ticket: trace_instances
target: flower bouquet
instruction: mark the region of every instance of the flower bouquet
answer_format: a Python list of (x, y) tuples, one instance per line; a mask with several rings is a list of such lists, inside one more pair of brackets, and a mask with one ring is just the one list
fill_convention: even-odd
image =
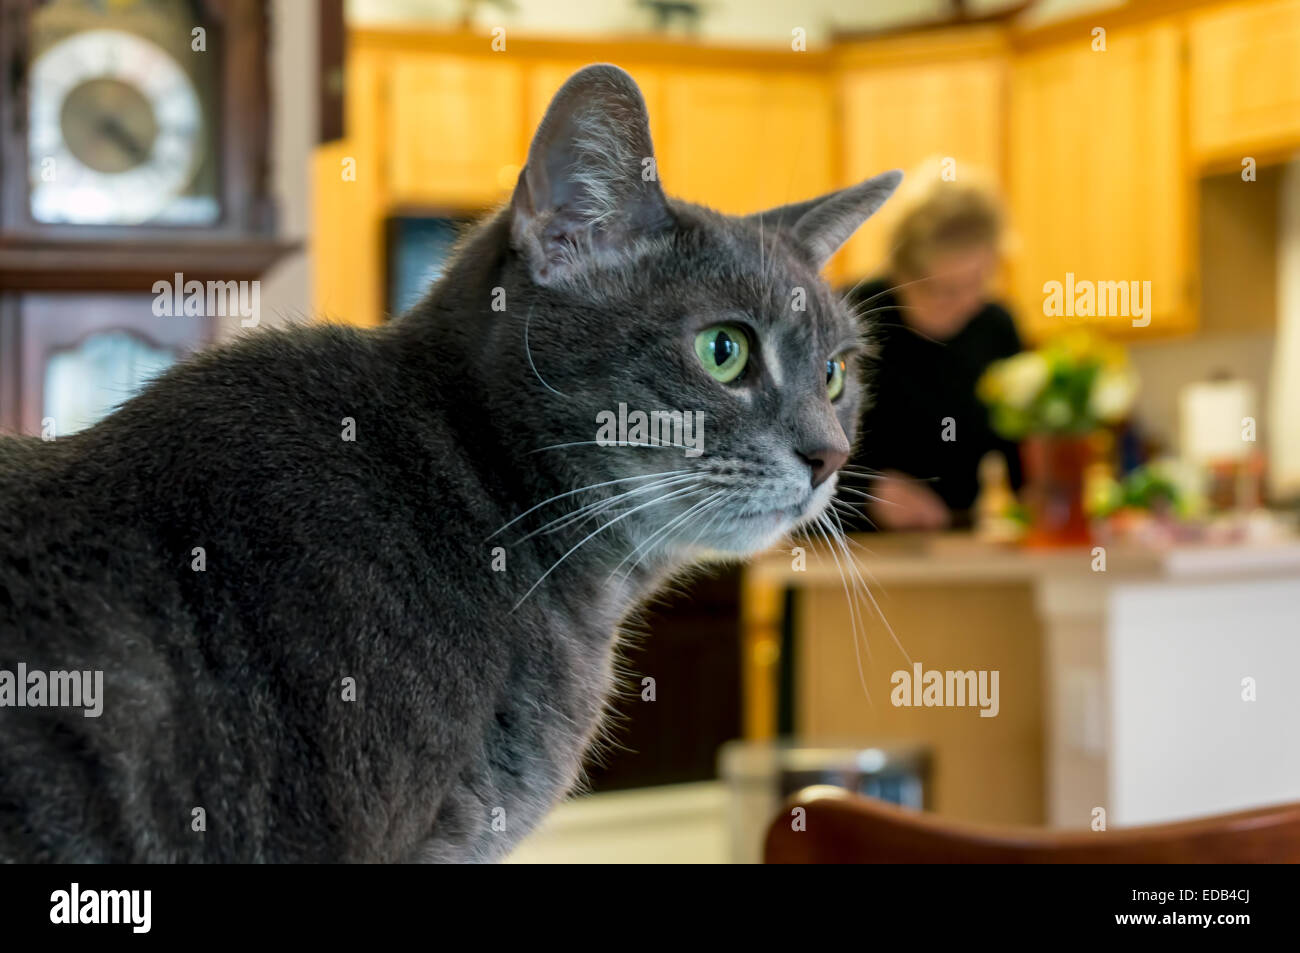
[(1084, 509), (1084, 475), (1094, 457), (1094, 437), (1100, 430), (1126, 419), (1137, 395), (1138, 381), (1123, 348), (1080, 331), (1056, 339), (1041, 347), (992, 364), (981, 377), (976, 392), (989, 409), (991, 426), (1002, 436), (1020, 442), (1025, 481), (1024, 495), (1031, 522), (1026, 542), (1041, 545), (1083, 544), (1089, 541), (1088, 519)]

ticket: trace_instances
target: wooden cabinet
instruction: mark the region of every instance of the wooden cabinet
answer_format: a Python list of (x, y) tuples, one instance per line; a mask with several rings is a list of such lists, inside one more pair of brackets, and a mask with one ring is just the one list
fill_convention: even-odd
[[(363, 30), (350, 35), (346, 139), (321, 148), (316, 161), (316, 309), (365, 324), (382, 319), (384, 269), (383, 221), (401, 210), (468, 213), (491, 207), (509, 196), (536, 126), (556, 90), (579, 67), (602, 59), (618, 63), (634, 75), (647, 102), (663, 185), (668, 193), (738, 215), (827, 192), (891, 169), (950, 159), (954, 175), (975, 174), (1001, 189), (1009, 209), (1009, 297), (1028, 335), (1039, 337), (1075, 322), (1142, 337), (1187, 331), (1197, 325), (1195, 177), (1209, 167), (1238, 167), (1243, 154), (1270, 161), (1300, 147), (1300, 0), (1254, 0), (1167, 13), (1125, 12), (1106, 18), (1106, 49), (1094, 51), (1088, 18), (1025, 31), (1014, 27), (975, 26), (835, 45), (827, 51), (795, 55), (779, 50), (731, 50), (659, 41), (621, 41), (614, 46), (577, 41), (513, 39), (509, 54), (487, 53), (482, 35)], [(1087, 317), (1044, 314), (1044, 283), (1068, 279), (1077, 282), (1150, 282), (1150, 319), (1130, 313)], [(854, 236), (827, 270), (834, 281), (858, 280), (879, 271), (913, 180)], [(340, 178), (340, 162), (355, 159), (355, 179)]]
[(389, 96), (388, 149), (391, 199), (398, 204), (464, 209), (491, 206), (510, 193), (527, 148), (523, 138), (524, 69), (503, 56), (463, 57), (412, 53), (397, 55), (389, 70)]
[(1269, 0), (1209, 10), (1192, 16), (1189, 23), (1190, 115), (1191, 148), (1198, 162), (1239, 164), (1243, 156), (1251, 155), (1262, 161), (1300, 149), (1300, 0)]
[[(1023, 53), (1012, 67), (1008, 184), (1018, 249), (1013, 261), (1013, 296), (1023, 325), (1033, 338), (1082, 324), (1112, 332), (1155, 336), (1186, 330), (1195, 324), (1192, 215), (1193, 185), (1180, 123), (1184, 110), (1181, 70), (1182, 32), (1175, 23), (1163, 21), (1109, 32), (1106, 51), (1093, 51), (1089, 37)], [(1083, 289), (1079, 282), (1121, 282), (1151, 294), (1146, 317), (1136, 317), (1132, 300), (1122, 314), (1053, 316), (1045, 313), (1045, 284), (1051, 280)]]
[[(734, 214), (744, 214), (834, 189), (832, 108), (828, 78), (812, 73), (778, 71), (770, 74), (749, 68), (692, 69), (619, 62), (636, 80), (646, 101), (661, 179), (668, 194)], [(533, 130), (543, 116), (553, 94), (583, 62), (552, 61), (535, 64), (528, 73), (526, 129)]]
[(352, 48), (348, 54), (345, 105), (345, 137), (318, 148), (313, 158), (313, 225), (311, 232), (313, 310), (318, 318), (371, 326), (383, 320), (383, 281), (386, 273), (383, 222), (387, 211), (384, 187), (382, 107), (386, 77), (386, 58), (377, 51)]
[(832, 114), (828, 81), (822, 76), (789, 72), (693, 69), (672, 71), (663, 82), (662, 108), (669, 122), (659, 149), (661, 176), (668, 193), (733, 214), (749, 213), (828, 191), (833, 187), (832, 146)]
[[(744, 214), (834, 189), (832, 109), (829, 80), (818, 74), (780, 71), (769, 74), (753, 69), (685, 69), (620, 62), (638, 83), (647, 105), (661, 178), (668, 194), (734, 214)], [(535, 64), (528, 73), (526, 129), (535, 129), (556, 90), (583, 63), (554, 61)]]
[[(812, 73), (777, 72), (768, 74), (752, 69), (684, 69), (619, 62), (637, 82), (650, 113), (650, 129), (663, 186), (669, 195), (738, 215), (816, 195), (834, 188), (832, 106), (828, 78)], [(535, 129), (556, 91), (583, 62), (553, 61), (531, 66), (528, 81), (528, 130)]]
[(955, 180), (974, 173), (997, 188), (1001, 180), (1007, 61), (1002, 35), (992, 31), (964, 33), (959, 39), (949, 34), (879, 42), (848, 49), (841, 55), (837, 83), (842, 121), (843, 151), (842, 184), (851, 184), (896, 167), (903, 170), (906, 178), (896, 201), (887, 202), (843, 250), (843, 278), (856, 281), (877, 273), (886, 261), (891, 233), (904, 207), (910, 183), (906, 176), (928, 161), (949, 159)]

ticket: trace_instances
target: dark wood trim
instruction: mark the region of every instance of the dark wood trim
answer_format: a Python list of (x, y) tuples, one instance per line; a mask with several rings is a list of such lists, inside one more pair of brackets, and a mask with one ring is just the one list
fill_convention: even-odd
[(276, 216), (269, 192), (270, 164), (270, 144), (269, 129), (271, 96), (269, 82), (269, 4), (263, 0), (207, 0), (209, 5), (223, 8), (224, 20), (221, 24), (227, 41), (221, 122), (225, 147), (223, 187), (232, 226), (238, 234), (268, 236), (275, 234)]
[(935, 18), (923, 21), (913, 21), (872, 30), (840, 31), (831, 33), (831, 43), (847, 43), (890, 38), (949, 29), (1004, 24), (1010, 22), (1036, 4), (1037, 0), (1022, 0), (1013, 6), (981, 14), (972, 14), (964, 8), (964, 4), (958, 3), (952, 16)]
[(132, 291), (148, 293), (153, 283), (181, 272), (187, 280), (252, 280), (260, 277), (281, 258), (300, 249), (302, 243), (261, 240), (190, 241), (107, 244), (89, 241), (15, 242), (0, 239), (0, 289), (67, 291)]
[(21, 352), (20, 299), (17, 294), (0, 292), (0, 435), (19, 432), (21, 423)]
[(10, 222), (19, 220), (20, 210), (25, 211), (27, 191), (26, 118), (27, 35), (31, 7), (30, 0), (0, 0), (0, 166), (5, 172), (0, 178), (0, 230), (6, 228)]
[(319, 0), (318, 25), (318, 142), (322, 144), (344, 138), (345, 134), (345, 98), (344, 93), (346, 81), (345, 59), (346, 31), (343, 0)]

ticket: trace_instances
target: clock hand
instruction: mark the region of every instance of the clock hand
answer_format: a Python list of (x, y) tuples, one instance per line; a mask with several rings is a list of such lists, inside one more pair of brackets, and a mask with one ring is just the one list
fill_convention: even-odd
[(101, 133), (116, 143), (133, 159), (138, 162), (142, 161), (146, 158), (147, 154), (143, 146), (111, 115), (101, 116), (98, 126)]

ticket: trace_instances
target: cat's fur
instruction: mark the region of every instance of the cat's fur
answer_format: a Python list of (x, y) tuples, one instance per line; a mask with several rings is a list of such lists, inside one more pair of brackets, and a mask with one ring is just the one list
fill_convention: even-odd
[[(629, 76), (608, 65), (583, 69), (561, 90), (539, 130), (511, 204), (469, 234), (443, 278), (410, 314), (373, 331), (326, 325), (255, 334), (174, 368), (96, 427), (64, 439), (0, 438), (0, 669), (103, 670), (103, 716), (89, 719), (77, 708), (0, 708), (0, 859), (11, 861), (483, 861), (502, 857), (574, 783), (611, 687), (611, 661), (618, 624), (671, 574), (711, 551), (744, 554), (770, 544), (824, 506), (836, 480), (813, 487), (807, 457), (849, 451), (860, 403), (856, 368), (838, 402), (827, 400), (825, 361), (860, 331), (818, 275), (819, 265), (897, 185), (896, 173), (810, 202), (739, 220), (665, 197), (642, 160), (652, 155), (643, 103)], [(675, 447), (594, 447), (597, 413), (629, 408), (706, 412), (705, 453), (694, 459)], [(737, 383), (722, 385), (705, 372), (692, 347), (697, 331), (724, 320), (753, 328), (752, 364)], [(531, 507), (572, 490), (638, 475), (685, 469), (695, 478), (673, 499), (648, 491), (556, 531), (523, 538), (552, 518), (652, 481), (626, 481), (561, 497), (510, 524)], [(713, 501), (653, 540), (650, 536), (706, 498)], [(791, 310), (796, 287), (806, 293), (806, 311)], [(345, 417), (355, 420), (355, 441), (344, 440)]]

